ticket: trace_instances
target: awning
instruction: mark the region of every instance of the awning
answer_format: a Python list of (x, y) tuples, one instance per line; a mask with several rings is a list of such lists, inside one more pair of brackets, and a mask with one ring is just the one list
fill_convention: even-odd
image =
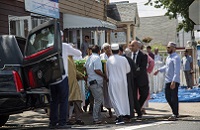
[(64, 14), (63, 17), (63, 28), (66, 29), (70, 29), (85, 28), (93, 28), (104, 29), (102, 30), (107, 29), (115, 30), (117, 29), (116, 25), (113, 24), (106, 21), (101, 20), (93, 18), (89, 18), (75, 15), (68, 14)]

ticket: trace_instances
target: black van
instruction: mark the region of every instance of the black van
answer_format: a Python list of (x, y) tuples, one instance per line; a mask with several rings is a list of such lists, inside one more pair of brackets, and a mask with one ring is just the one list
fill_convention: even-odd
[(52, 20), (41, 25), (35, 28), (29, 32), (27, 39), (10, 35), (0, 35), (0, 126), (3, 126), (7, 121), (10, 115), (37, 108), (43, 108), (48, 106), (49, 102), (46, 102), (45, 99), (49, 99), (49, 94), (48, 85), (53, 82), (60, 80), (62, 78), (62, 74), (64, 73), (62, 57), (62, 43), (60, 31), (59, 24), (56, 20)]

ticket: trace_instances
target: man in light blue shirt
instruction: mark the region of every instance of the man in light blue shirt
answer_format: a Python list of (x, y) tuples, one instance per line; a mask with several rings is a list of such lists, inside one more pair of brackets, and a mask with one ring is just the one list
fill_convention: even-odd
[(192, 57), (188, 54), (188, 50), (185, 50), (184, 55), (181, 61), (183, 70), (184, 72), (187, 85), (188, 89), (192, 89), (193, 85), (192, 78), (193, 68), (192, 70), (193, 66)]
[(172, 110), (173, 115), (168, 118), (168, 120), (172, 120), (173, 121), (177, 120), (178, 114), (179, 116), (178, 107), (178, 89), (180, 82), (180, 73), (181, 61), (179, 56), (176, 52), (176, 44), (173, 42), (169, 42), (167, 46), (167, 51), (169, 55), (168, 56), (166, 60), (166, 64), (165, 65), (154, 72), (154, 75), (157, 75), (159, 71), (160, 72), (165, 72), (165, 95), (166, 99)]

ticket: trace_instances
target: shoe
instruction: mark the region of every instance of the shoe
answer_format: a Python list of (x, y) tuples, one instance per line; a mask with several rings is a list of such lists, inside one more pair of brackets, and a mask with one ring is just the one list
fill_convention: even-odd
[(119, 119), (116, 123), (116, 125), (122, 124), (126, 123), (123, 121), (119, 121)]
[(103, 110), (102, 108), (101, 112), (107, 112), (107, 110)]
[(74, 125), (74, 122), (70, 121), (67, 121), (66, 124), (69, 125)]
[(136, 119), (141, 120), (142, 120), (142, 115), (138, 115), (136, 118)]
[(65, 124), (63, 125), (59, 125), (58, 124), (57, 129), (66, 129), (71, 128), (71, 125)]
[(123, 116), (119, 116), (117, 121), (116, 124), (116, 125), (120, 124), (124, 124), (125, 122), (123, 120)]
[(76, 122), (74, 124), (80, 125), (84, 125), (84, 122), (81, 120), (76, 120)]
[(57, 127), (57, 125), (50, 124), (49, 127), (49, 129), (56, 129)]
[(171, 121), (176, 121), (177, 119), (176, 115), (173, 115), (169, 117), (168, 120)]
[(123, 117), (121, 116), (120, 115), (117, 121), (116, 124), (117, 125), (126, 123), (123, 121)]
[(99, 120), (97, 121), (93, 121), (94, 124), (101, 124), (103, 122)]

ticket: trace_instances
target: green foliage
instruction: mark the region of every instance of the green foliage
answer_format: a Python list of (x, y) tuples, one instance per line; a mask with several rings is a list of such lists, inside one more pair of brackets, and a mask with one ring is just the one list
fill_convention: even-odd
[(156, 47), (157, 49), (158, 47), (159, 51), (166, 51), (166, 46), (161, 44), (162, 43), (153, 43), (155, 44), (151, 45), (152, 49), (152, 52)]
[(84, 63), (85, 65), (86, 60), (77, 60), (75, 61), (76, 69), (83, 74), (85, 74)]
[[(86, 60), (75, 60), (76, 69), (83, 74), (87, 73), (85, 71), (85, 67), (84, 66), (86, 62)], [(106, 62), (106, 60), (101, 60), (102, 64), (102, 69), (104, 73), (104, 69)]]
[(189, 19), (189, 7), (194, 0), (148, 0), (148, 2), (144, 5), (150, 5), (155, 7), (156, 8), (160, 8), (167, 9), (167, 11), (165, 15), (169, 17), (169, 19), (176, 18), (177, 18), (179, 14), (183, 19), (181, 23), (180, 22), (177, 28), (177, 31), (181, 31), (179, 30), (184, 29), (184, 31), (188, 32), (193, 30), (194, 26), (194, 22), (193, 21)]

